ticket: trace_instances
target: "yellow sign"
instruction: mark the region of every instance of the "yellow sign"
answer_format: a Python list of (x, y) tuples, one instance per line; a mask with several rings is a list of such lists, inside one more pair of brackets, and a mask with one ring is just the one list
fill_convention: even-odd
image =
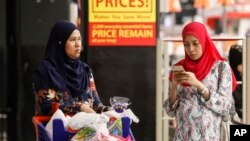
[(89, 0), (89, 21), (92, 22), (97, 22), (99, 21), (104, 22), (102, 21), (111, 22), (154, 22), (156, 18), (156, 11), (155, 1), (157, 0)]
[(89, 45), (94, 46), (155, 46), (156, 42), (156, 0), (89, 0)]

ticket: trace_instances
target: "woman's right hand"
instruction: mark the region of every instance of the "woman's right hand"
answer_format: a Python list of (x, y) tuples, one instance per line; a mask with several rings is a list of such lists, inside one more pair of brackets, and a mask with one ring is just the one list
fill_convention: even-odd
[(90, 106), (89, 104), (85, 103), (83, 103), (80, 108), (82, 112), (91, 113), (96, 113)]
[(182, 83), (182, 72), (178, 72), (174, 71), (172, 73), (172, 84), (175, 86)]

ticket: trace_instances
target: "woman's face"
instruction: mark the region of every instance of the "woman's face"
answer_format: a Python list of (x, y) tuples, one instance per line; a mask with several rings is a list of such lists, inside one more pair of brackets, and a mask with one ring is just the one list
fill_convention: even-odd
[(80, 55), (82, 47), (82, 40), (81, 35), (79, 30), (74, 30), (68, 39), (65, 46), (65, 51), (67, 56), (72, 59), (76, 59), (80, 57)]
[(194, 36), (190, 35), (186, 35), (184, 38), (184, 46), (186, 54), (193, 60), (198, 60), (202, 55), (202, 47), (198, 39)]

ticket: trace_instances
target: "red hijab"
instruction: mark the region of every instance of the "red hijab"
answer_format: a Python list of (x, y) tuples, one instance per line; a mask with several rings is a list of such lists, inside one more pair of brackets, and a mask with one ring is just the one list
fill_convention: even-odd
[[(207, 31), (204, 25), (198, 22), (191, 22), (185, 26), (182, 32), (182, 37), (183, 41), (186, 35), (191, 35), (196, 37), (199, 41), (202, 47), (202, 56), (197, 60), (193, 60), (188, 56), (186, 52), (185, 53), (185, 58), (180, 61), (174, 65), (182, 65), (186, 71), (189, 71), (194, 73), (197, 79), (201, 81), (202, 80), (205, 78), (210, 71), (214, 63), (218, 60), (225, 61), (226, 59), (222, 57), (216, 48)], [(237, 82), (233, 73), (232, 71), (232, 85), (233, 91), (237, 85)], [(170, 74), (170, 80), (172, 80), (172, 74)]]

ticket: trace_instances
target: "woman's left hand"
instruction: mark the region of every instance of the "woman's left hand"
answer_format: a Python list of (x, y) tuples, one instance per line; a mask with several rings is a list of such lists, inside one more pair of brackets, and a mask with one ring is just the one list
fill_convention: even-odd
[(103, 110), (101, 111), (104, 112), (114, 110), (113, 107), (108, 106), (104, 106)]

